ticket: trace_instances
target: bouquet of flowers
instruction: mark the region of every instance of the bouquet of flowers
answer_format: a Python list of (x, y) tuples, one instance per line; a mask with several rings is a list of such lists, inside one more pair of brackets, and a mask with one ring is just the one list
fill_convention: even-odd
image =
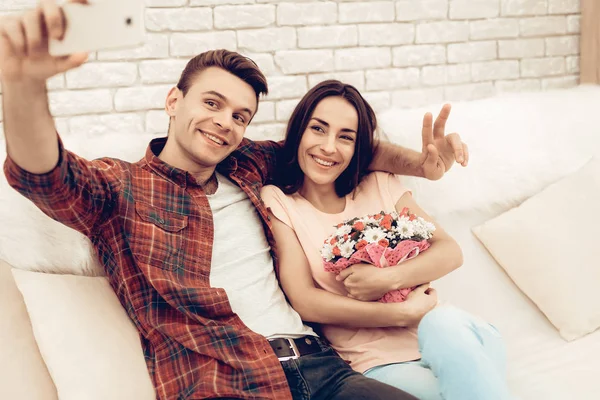
[[(406, 260), (413, 258), (430, 247), (428, 240), (432, 238), (435, 228), (434, 224), (412, 214), (407, 207), (399, 213), (395, 211), (390, 213), (381, 212), (377, 214), (347, 220), (336, 226), (336, 231), (325, 240), (321, 253), (326, 271), (338, 274), (344, 269), (356, 263), (368, 263), (381, 268), (397, 265)], [(406, 288), (389, 292), (378, 301), (385, 302), (400, 302), (405, 300), (407, 295), (415, 288)]]

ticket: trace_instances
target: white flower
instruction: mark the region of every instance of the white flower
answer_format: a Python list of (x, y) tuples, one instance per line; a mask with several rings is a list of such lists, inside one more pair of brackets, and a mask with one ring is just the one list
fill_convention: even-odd
[(337, 230), (335, 234), (336, 235), (340, 237), (342, 237), (346, 234), (350, 234), (352, 230), (352, 227), (344, 224), (339, 228)]
[(341, 244), (338, 246), (340, 250), (341, 256), (346, 258), (350, 258), (354, 252), (354, 247), (356, 243), (355, 241), (348, 241), (348, 242)]
[(333, 246), (326, 242), (321, 250), (321, 254), (322, 258), (328, 261), (331, 261), (334, 257), (333, 250)]
[(414, 226), (412, 222), (408, 218), (404, 217), (398, 219), (396, 228), (395, 229), (401, 239), (408, 239), (414, 236)]
[(378, 228), (366, 228), (364, 232), (364, 238), (367, 242), (371, 243), (375, 243), (382, 239), (386, 239), (386, 234), (382, 229)]

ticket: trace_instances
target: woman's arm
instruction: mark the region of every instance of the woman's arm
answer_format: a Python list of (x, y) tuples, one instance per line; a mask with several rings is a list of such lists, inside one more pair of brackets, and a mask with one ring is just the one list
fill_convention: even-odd
[(399, 200), (395, 206), (397, 211), (401, 212), (404, 207), (409, 208), (410, 212), (434, 224), (436, 228), (433, 238), (429, 240), (431, 244), (430, 248), (412, 259), (395, 266), (381, 269), (367, 264), (357, 264), (341, 272), (337, 280), (342, 280), (351, 297), (364, 301), (378, 299), (391, 290), (413, 287), (436, 280), (461, 266), (463, 262), (462, 251), (454, 239), (449, 235), (428, 215), (417, 205), (411, 194), (407, 192)]
[(280, 283), (293, 308), (299, 313), (303, 320), (310, 322), (356, 327), (384, 327), (413, 325), (419, 318), (419, 313), (418, 305), (410, 302), (387, 304), (376, 302), (363, 302), (330, 292), (316, 287), (310, 271), (309, 263), (294, 231), (272, 215), (273, 231), (275, 236), (280, 264), (279, 269), (279, 277)]

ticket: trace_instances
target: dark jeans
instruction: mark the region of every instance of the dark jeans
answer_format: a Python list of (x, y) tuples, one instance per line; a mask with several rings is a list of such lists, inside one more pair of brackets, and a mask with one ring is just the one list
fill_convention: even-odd
[(331, 349), (323, 345), (323, 352), (303, 356), (294, 360), (288, 360), (281, 363), (285, 372), (291, 391), (294, 400), (386, 400), (390, 399), (409, 400), (417, 400), (416, 398), (398, 389), (362, 375), (354, 370)]

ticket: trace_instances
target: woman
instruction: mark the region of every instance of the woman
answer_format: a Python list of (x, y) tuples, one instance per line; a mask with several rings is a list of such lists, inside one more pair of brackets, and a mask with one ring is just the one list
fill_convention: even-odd
[(390, 290), (418, 286), (403, 303), (384, 303), (350, 298), (343, 278), (350, 282), (347, 270), (338, 276), (325, 272), (320, 252), (323, 242), (341, 221), (365, 215), (409, 208), (411, 212), (429, 221), (434, 222), (414, 201), (411, 195), (392, 174), (366, 171), (374, 152), (375, 113), (355, 88), (337, 81), (325, 81), (310, 90), (296, 107), (287, 126), (282, 173), (276, 186), (263, 187), (262, 197), (272, 214), (272, 223), (280, 261), (280, 282), (291, 303), (305, 321), (321, 324), (323, 332), (332, 345), (354, 369), (368, 376), (400, 388), (422, 399), (473, 400), (510, 398), (504, 372), (504, 349), (499, 333), (494, 327), (458, 309), (448, 306), (437, 306), (437, 293), (427, 285), (462, 265), (462, 254), (458, 244), (437, 224), (430, 248), (415, 258), (394, 267), (380, 269), (364, 264), (354, 266), (349, 270), (368, 278), (368, 288), (361, 294), (373, 301)]

